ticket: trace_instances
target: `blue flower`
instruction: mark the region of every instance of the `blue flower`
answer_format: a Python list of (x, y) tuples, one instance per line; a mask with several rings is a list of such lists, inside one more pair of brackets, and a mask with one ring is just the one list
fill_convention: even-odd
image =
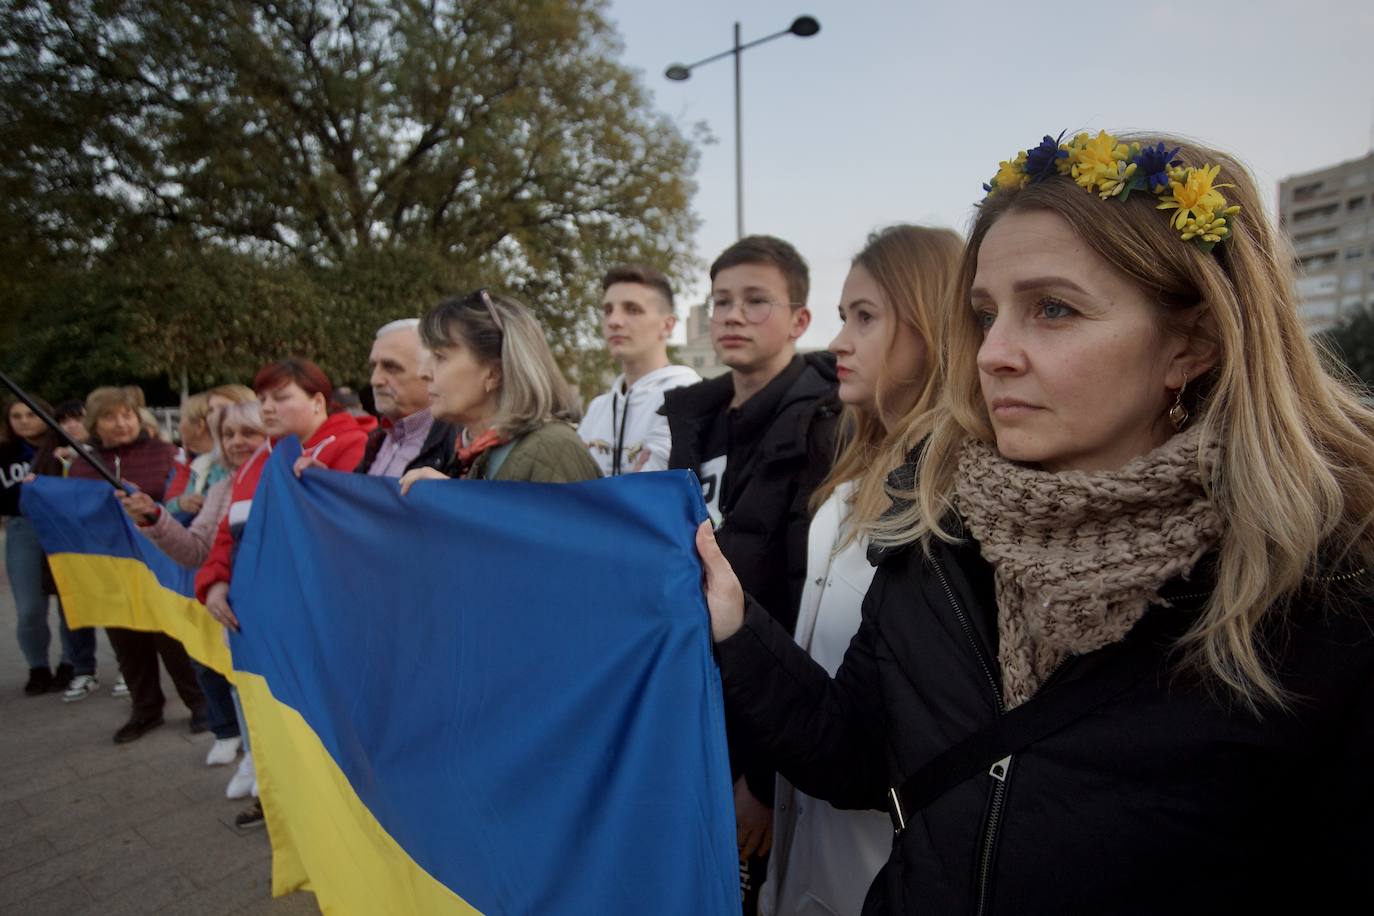
[(1180, 149), (1167, 150), (1162, 142), (1154, 147), (1143, 147), (1134, 159), (1138, 173), (1143, 175), (1147, 185), (1151, 190), (1158, 191), (1169, 187), (1169, 180), (1168, 167), (1179, 164), (1175, 157)]
[(1032, 183), (1058, 174), (1057, 160), (1068, 158), (1068, 152), (1060, 148), (1063, 132), (1058, 139), (1045, 135), (1038, 146), (1026, 152), (1025, 171)]

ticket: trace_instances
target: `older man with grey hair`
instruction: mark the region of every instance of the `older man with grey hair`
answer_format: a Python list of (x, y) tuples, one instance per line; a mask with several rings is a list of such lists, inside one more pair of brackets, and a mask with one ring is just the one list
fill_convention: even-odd
[(447, 424), (435, 421), (431, 415), (427, 382), (419, 375), (424, 355), (418, 333), (419, 319), (411, 318), (390, 322), (379, 329), (369, 357), (370, 379), (376, 409), (382, 418), (379, 427), (370, 434), (364, 456), (355, 472), (397, 478), (408, 470), (423, 467), (443, 468), (451, 459), (457, 431)]

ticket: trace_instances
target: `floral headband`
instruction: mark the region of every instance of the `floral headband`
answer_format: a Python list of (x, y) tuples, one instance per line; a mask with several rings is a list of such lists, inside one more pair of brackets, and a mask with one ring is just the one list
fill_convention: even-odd
[(987, 195), (1018, 189), (1056, 175), (1070, 176), (1084, 189), (1097, 192), (1102, 199), (1115, 198), (1125, 201), (1133, 191), (1147, 191), (1159, 197), (1158, 209), (1176, 211), (1168, 217), (1184, 241), (1190, 241), (1206, 251), (1230, 237), (1229, 220), (1242, 208), (1229, 205), (1220, 190), (1234, 185), (1215, 183), (1220, 165), (1184, 166), (1175, 157), (1179, 149), (1167, 150), (1163, 143), (1150, 147), (1124, 143), (1102, 130), (1095, 138), (1084, 132), (1066, 144), (1047, 135), (1036, 148), (1019, 152), (1012, 160), (1000, 162), (998, 172), (983, 188)]

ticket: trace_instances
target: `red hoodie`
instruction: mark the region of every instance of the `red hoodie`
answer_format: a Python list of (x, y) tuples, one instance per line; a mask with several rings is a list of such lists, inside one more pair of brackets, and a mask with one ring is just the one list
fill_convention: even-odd
[[(229, 512), (219, 525), (208, 557), (197, 573), (195, 583), (197, 597), (203, 604), (211, 586), (218, 582), (230, 582), (234, 548), (250, 513), (254, 494), (275, 441), (262, 446), (233, 476)], [(332, 470), (351, 472), (361, 461), (368, 437), (350, 414), (342, 412), (328, 417), (311, 438), (303, 444), (303, 451), (309, 453), (320, 446), (314, 456)], [(333, 440), (320, 447), (331, 436)]]

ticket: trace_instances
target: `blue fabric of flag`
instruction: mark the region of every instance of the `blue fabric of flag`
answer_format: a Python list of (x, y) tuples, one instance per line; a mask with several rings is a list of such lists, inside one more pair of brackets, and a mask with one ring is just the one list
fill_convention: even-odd
[(276, 699), (301, 713), (377, 821), (422, 868), (484, 914), (738, 914), (739, 904), (735, 834), (719, 678), (712, 652), (693, 532), (706, 513), (695, 478), (683, 471), (560, 485), (466, 481), (420, 482), (403, 498), (395, 481), (317, 470), (295, 479), (289, 469), (300, 448), (293, 440), (279, 444), (266, 467), (235, 563), (230, 599), (242, 629), (231, 639), (235, 668), (262, 675)]
[(46, 554), (67, 553), (109, 556), (140, 561), (149, 569), (162, 586), (183, 596), (194, 597), (194, 571), (176, 563), (140, 533), (114, 498), (114, 487), (103, 481), (40, 476), (24, 485), (21, 494), (22, 509), (33, 525)]

